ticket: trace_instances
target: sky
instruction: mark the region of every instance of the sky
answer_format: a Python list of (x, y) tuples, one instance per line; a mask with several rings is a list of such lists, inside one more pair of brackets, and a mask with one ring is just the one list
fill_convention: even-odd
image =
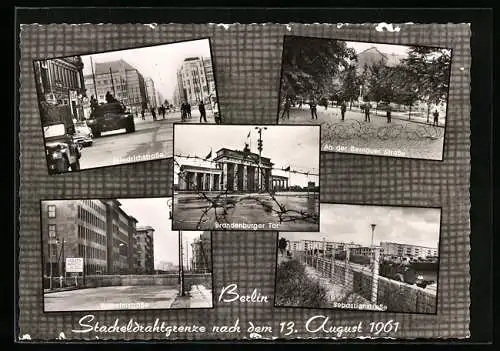
[(406, 244), (438, 248), (440, 225), (440, 209), (428, 208), (395, 207), (381, 206), (351, 205), (333, 204), (320, 203), (320, 233), (302, 233), (292, 232), (279, 234), (290, 240), (323, 240), (339, 242), (351, 242), (365, 246), (369, 246), (371, 242), (371, 224), (376, 224), (374, 232), (374, 245), (379, 245), (380, 241), (388, 241)]
[(185, 42), (159, 45), (141, 48), (124, 50), (81, 56), (84, 64), (83, 75), (92, 74), (90, 59), (91, 56), (94, 64), (122, 59), (137, 69), (143, 76), (152, 78), (156, 88), (164, 98), (171, 100), (177, 81), (177, 71), (181, 66), (185, 58), (198, 56), (207, 57), (211, 57), (209, 43), (209, 39), (202, 39)]
[(152, 226), (155, 230), (153, 240), (155, 267), (156, 268), (159, 261), (171, 262), (176, 265), (178, 264), (178, 248), (179, 244), (178, 235), (178, 231), (171, 231), (171, 221), (169, 218), (169, 210), (168, 201), (172, 198), (167, 197), (163, 198), (150, 198), (128, 199), (117, 199), (122, 204), (121, 208), (128, 214), (134, 216), (138, 221), (137, 226)]
[(364, 42), (346, 41), (348, 47), (354, 48), (355, 52), (359, 53), (367, 49), (374, 47), (378, 49), (381, 52), (385, 54), (390, 54), (394, 53), (395, 54), (407, 56), (409, 47), (401, 45), (383, 44), (372, 43)]
[[(314, 174), (319, 174), (319, 128), (315, 126), (266, 126), (267, 130), (262, 131), (263, 148), (262, 156), (270, 158), (274, 165), (279, 170), (273, 171), (273, 175), (284, 175), (288, 177), (288, 173), (280, 170), (289, 166), (294, 170)], [(243, 150), (245, 142), (249, 142), (251, 152), (258, 153), (257, 147), (258, 133), (254, 125), (236, 126), (222, 125), (176, 125), (174, 137), (174, 155), (183, 155), (196, 156), (205, 158), (212, 149), (212, 157), (215, 157), (217, 151), (221, 148)], [(306, 186), (309, 180), (319, 184), (319, 177), (314, 175), (306, 175), (290, 173), (289, 186), (294, 185)], [(177, 158), (178, 163), (211, 167), (216, 166), (211, 162), (205, 162), (198, 160), (193, 160)], [(246, 138), (250, 131), (250, 139)], [(177, 184), (177, 177), (173, 180)]]

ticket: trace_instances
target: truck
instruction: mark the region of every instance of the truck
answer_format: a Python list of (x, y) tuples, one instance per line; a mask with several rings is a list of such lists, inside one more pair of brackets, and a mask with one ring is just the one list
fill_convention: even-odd
[(43, 132), (45, 145), (46, 157), (49, 174), (56, 174), (80, 170), (81, 146), (75, 139), (75, 128), (71, 112), (69, 105), (54, 105), (42, 100), (40, 103), (41, 121)]

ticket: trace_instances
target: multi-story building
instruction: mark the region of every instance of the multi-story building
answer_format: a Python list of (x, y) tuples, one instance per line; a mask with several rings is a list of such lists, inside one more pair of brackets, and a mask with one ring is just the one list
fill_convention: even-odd
[(196, 57), (190, 57), (185, 59), (181, 67), (177, 73), (178, 86), (179, 96), (181, 100), (186, 101), (192, 105), (198, 105), (201, 100), (206, 104), (210, 104), (216, 94), (214, 76), (212, 63), (210, 58)]
[(135, 264), (138, 256), (134, 248), (139, 245), (135, 242), (137, 220), (125, 212), (117, 200), (51, 200), (42, 202), (41, 206), (44, 265), (44, 274), (53, 276), (64, 274), (65, 270), (64, 266), (66, 258), (83, 258), (84, 266), (85, 275), (100, 274), (126, 274), (133, 273)]
[(149, 77), (148, 77), (144, 79), (144, 81), (146, 89), (146, 95), (149, 109), (150, 108), (156, 108), (160, 105), (159, 104), (157, 93), (153, 79)]
[(35, 61), (34, 65), (37, 91), (39, 100), (56, 105), (68, 105), (74, 119), (82, 120), (84, 116), (82, 105), (85, 94), (85, 86), (83, 74), (83, 63), (80, 56)]
[(124, 60), (95, 63), (95, 74), (94, 72), (96, 90), (93, 85), (88, 88), (92, 93), (87, 95), (94, 95), (97, 89), (97, 100), (101, 103), (106, 103), (105, 96), (108, 91), (115, 97), (133, 110), (137, 110), (143, 108), (147, 108), (147, 91), (144, 77), (138, 70)]
[(141, 274), (153, 274), (155, 269), (154, 264), (154, 233), (155, 229), (150, 226), (140, 226), (136, 228), (135, 240), (136, 246), (135, 269), (136, 273)]
[(356, 248), (362, 245), (351, 243), (346, 243), (340, 242), (328, 241), (325, 239), (323, 240), (306, 240), (288, 241), (287, 246), (288, 250), (295, 251), (306, 251), (317, 250), (321, 252), (330, 253), (338, 251), (342, 251), (348, 248)]
[(211, 243), (211, 235), (210, 231), (204, 231), (199, 237), (195, 238), (191, 245), (192, 250), (191, 265), (191, 270), (196, 272), (200, 272), (207, 273), (212, 271), (212, 266)]
[(393, 242), (379, 242), (384, 256), (410, 257), (423, 257), (421, 258), (430, 257), (436, 257), (440, 254), (438, 248), (434, 247), (428, 247), (413, 245), (399, 243)]

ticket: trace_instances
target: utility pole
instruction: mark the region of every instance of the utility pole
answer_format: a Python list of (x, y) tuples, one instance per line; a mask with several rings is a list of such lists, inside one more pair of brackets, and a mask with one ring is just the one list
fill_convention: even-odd
[(376, 225), (377, 224), (371, 224), (372, 233), (371, 236), (371, 248), (373, 248), (373, 246), (374, 232)]
[(49, 282), (49, 289), (52, 290), (52, 274), (53, 276), (52, 261), (51, 244), (50, 240), (49, 238), (48, 246), (49, 264), (50, 265), (49, 270), (50, 270), (49, 277), (50, 281)]
[(183, 258), (183, 252), (182, 231), (179, 231), (179, 242), (180, 246), (179, 251), (179, 264), (180, 292), (180, 296), (185, 296), (184, 285), (184, 277)]
[(262, 134), (262, 130), (266, 130), (268, 128), (266, 127), (255, 127), (256, 130), (258, 130), (259, 137), (258, 142), (258, 149), (259, 153), (258, 160), (258, 184), (259, 192), (263, 191), (262, 190), (262, 184), (261, 165), (261, 155), (263, 148)]
[(97, 101), (98, 99), (96, 84), (96, 81), (95, 77), (94, 68), (92, 57), (91, 55), (90, 58), (91, 66), (93, 82), (95, 98)]

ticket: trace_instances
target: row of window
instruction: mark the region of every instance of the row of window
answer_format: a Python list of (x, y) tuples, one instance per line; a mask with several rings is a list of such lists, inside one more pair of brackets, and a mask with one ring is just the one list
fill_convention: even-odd
[(78, 238), (84, 240), (89, 241), (100, 244), (101, 245), (106, 246), (106, 236), (96, 232), (93, 230), (81, 225), (78, 225)]
[(78, 73), (77, 71), (55, 64), (51, 61), (47, 61), (47, 64), (41, 66), (41, 73), (42, 83), (46, 89), (53, 87), (53, 84), (68, 88), (80, 88), (81, 86)]
[(78, 218), (84, 221), (85, 222), (90, 224), (103, 230), (106, 230), (106, 225), (105, 221), (104, 221), (92, 213), (88, 211), (80, 206), (78, 206)]
[(105, 273), (106, 269), (106, 265), (92, 264), (86, 264), (85, 267), (85, 271), (87, 275), (97, 274), (101, 274)]
[(82, 200), (85, 205), (91, 208), (101, 215), (104, 216), (106, 216), (106, 209), (103, 207), (98, 205), (95, 200)]
[(78, 247), (78, 254), (80, 257), (84, 257), (90, 259), (97, 259), (106, 260), (106, 252), (105, 250), (101, 250), (97, 248), (92, 247), (81, 244), (79, 244)]

